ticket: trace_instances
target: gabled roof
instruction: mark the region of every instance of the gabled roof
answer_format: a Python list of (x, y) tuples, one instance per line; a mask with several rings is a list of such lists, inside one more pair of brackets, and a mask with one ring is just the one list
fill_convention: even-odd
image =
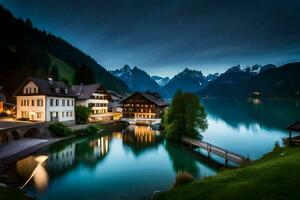
[[(54, 81), (44, 80), (46, 79), (32, 78), (28, 78), (18, 89), (15, 93), (14, 96), (21, 96), (40, 95), (54, 96), (61, 97), (76, 97), (76, 93), (67, 85), (63, 82)], [(36, 94), (25, 94), (23, 93), (23, 89), (27, 83), (29, 83), (31, 80), (38, 88), (38, 93)]]
[(91, 84), (89, 85), (74, 85), (71, 87), (72, 89), (76, 94), (78, 99), (82, 100), (89, 99), (95, 91), (99, 88), (100, 88), (101, 85), (99, 84)]
[(158, 106), (159, 107), (164, 107), (168, 106), (168, 103), (163, 100), (160, 96), (160, 95), (156, 93), (144, 92), (135, 92), (135, 93), (125, 96), (124, 98), (120, 100), (120, 104), (121, 103), (127, 99), (128, 99), (133, 96), (137, 94), (139, 94), (148, 100), (152, 102)]
[(300, 132), (300, 121), (298, 121), (292, 124), (287, 127), (288, 130)]

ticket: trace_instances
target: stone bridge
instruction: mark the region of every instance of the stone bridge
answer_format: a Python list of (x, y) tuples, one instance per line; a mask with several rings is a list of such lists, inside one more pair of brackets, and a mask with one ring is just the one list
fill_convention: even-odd
[(4, 144), (9, 142), (23, 138), (29, 137), (34, 138), (46, 138), (51, 136), (50, 131), (49, 133), (48, 126), (50, 124), (44, 123), (35, 123), (33, 124), (24, 125), (20, 126), (10, 127), (2, 129), (0, 129), (0, 144)]

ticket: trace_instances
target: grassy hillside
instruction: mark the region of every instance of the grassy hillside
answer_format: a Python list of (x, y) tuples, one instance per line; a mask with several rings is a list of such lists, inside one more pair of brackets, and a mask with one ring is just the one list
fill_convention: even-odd
[(50, 60), (50, 71), (53, 66), (57, 66), (59, 74), (60, 81), (61, 80), (66, 79), (70, 84), (71, 82), (72, 84), (75, 73), (75, 72), (74, 68), (62, 60), (56, 57), (51, 54), (49, 54)]
[(249, 166), (237, 169), (224, 171), (213, 177), (210, 177), (200, 181), (196, 181), (188, 185), (182, 186), (160, 194), (154, 199), (158, 200), (198, 200), (202, 199), (209, 200), (215, 200), (220, 199), (227, 200), (237, 199), (241, 200), (250, 199), (256, 200), (257, 199), (298, 199), (300, 195), (300, 148), (298, 147), (287, 147), (268, 154), (259, 160)]

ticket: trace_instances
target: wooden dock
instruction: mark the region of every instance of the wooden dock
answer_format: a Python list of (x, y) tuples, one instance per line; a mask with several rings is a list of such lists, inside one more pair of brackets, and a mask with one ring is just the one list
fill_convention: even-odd
[(194, 139), (187, 137), (182, 137), (182, 142), (184, 142), (186, 144), (190, 145), (190, 149), (192, 149), (192, 147), (200, 148), (205, 150), (208, 152), (208, 156), (210, 157), (212, 153), (219, 156), (224, 158), (225, 160), (225, 164), (227, 167), (228, 161), (230, 161), (239, 164), (244, 164), (250, 162), (250, 161), (249, 157), (246, 157), (219, 147), (206, 142)]

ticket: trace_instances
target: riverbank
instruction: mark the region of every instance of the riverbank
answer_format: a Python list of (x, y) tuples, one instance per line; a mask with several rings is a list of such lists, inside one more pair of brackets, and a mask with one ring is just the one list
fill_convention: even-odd
[(300, 194), (299, 187), (300, 189), (300, 147), (286, 147), (276, 151), (268, 153), (260, 159), (248, 166), (236, 169), (222, 171), (215, 176), (204, 179), (199, 181), (195, 181), (190, 184), (172, 189), (169, 191), (158, 194), (154, 199), (157, 200), (176, 200), (203, 199), (207, 200), (212, 199), (259, 199), (297, 199)]

